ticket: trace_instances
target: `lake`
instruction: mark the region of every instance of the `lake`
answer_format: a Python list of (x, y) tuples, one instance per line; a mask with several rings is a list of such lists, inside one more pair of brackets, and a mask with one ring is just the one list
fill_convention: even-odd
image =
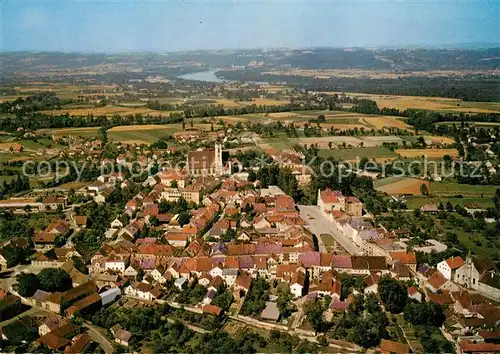
[[(218, 70), (210, 70), (206, 71), (184, 74), (177, 77), (186, 80), (191, 80), (207, 82), (218, 83), (222, 83), (226, 82), (229, 83), (234, 82), (238, 82), (233, 80), (226, 80), (218, 78), (215, 74)], [(252, 83), (252, 84), (264, 86), (270, 83), (263, 81), (250, 81), (247, 83)]]
[(216, 70), (212, 70), (210, 71), (206, 71), (191, 73), (185, 74), (178, 76), (179, 78), (187, 80), (193, 80), (207, 82), (221, 83), (226, 82), (230, 82), (230, 80), (223, 80), (218, 78), (215, 74)]

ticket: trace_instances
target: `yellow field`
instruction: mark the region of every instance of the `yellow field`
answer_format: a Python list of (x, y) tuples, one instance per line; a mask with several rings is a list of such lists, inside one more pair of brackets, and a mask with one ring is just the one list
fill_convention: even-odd
[(86, 116), (90, 114), (95, 116), (100, 115), (111, 115), (116, 114), (120, 115), (147, 114), (155, 116), (168, 115), (172, 112), (154, 110), (147, 108), (134, 108), (130, 107), (108, 106), (104, 107), (82, 108), (56, 110), (42, 111), (42, 113), (56, 115), (69, 114), (75, 116)]
[(88, 183), (84, 182), (68, 182), (70, 183), (63, 184), (59, 186), (58, 187), (58, 188), (67, 190), (72, 189), (76, 190), (84, 187), (87, 186)]
[(377, 129), (390, 128), (397, 128), (403, 130), (409, 130), (413, 132), (414, 128), (403, 121), (394, 117), (383, 116), (381, 117), (368, 117), (370, 118), (365, 117), (360, 119), (360, 123), (365, 123), (373, 126)]
[(81, 136), (86, 136), (97, 135), (98, 128), (96, 127), (86, 127), (82, 128), (73, 128), (51, 129), (42, 129), (38, 131), (49, 135), (60, 136), (70, 135)]
[(429, 158), (441, 158), (446, 155), (450, 155), (452, 157), (458, 157), (458, 151), (455, 149), (396, 149), (395, 152), (402, 157), (414, 158), (423, 156), (427, 156)]
[(0, 143), (0, 150), (8, 150), (12, 148), (12, 149), (16, 149), (22, 146), (18, 143), (12, 143), (6, 142), (8, 143)]
[[(150, 124), (148, 125), (134, 125), (116, 126), (108, 129), (108, 133), (111, 132), (127, 132), (132, 131), (130, 132), (149, 130), (162, 130), (181, 131), (181, 124), (172, 124), (160, 125)], [(196, 129), (201, 129), (208, 130), (211, 128), (211, 124), (195, 123), (192, 127)], [(186, 125), (186, 128), (191, 128), (190, 125)], [(218, 126), (214, 125), (214, 129)]]
[[(408, 96), (388, 95), (384, 95), (357, 93), (345, 93), (346, 95), (360, 98), (364, 98), (372, 100), (376, 102), (379, 108), (395, 108), (400, 110), (404, 110), (409, 108), (439, 111), (443, 111), (469, 113), (485, 113), (500, 112), (500, 103), (496, 102), (468, 102), (457, 99), (438, 97)], [(342, 94), (338, 92), (323, 92), (329, 94)]]
[(264, 105), (285, 105), (290, 103), (290, 101), (288, 100), (280, 100), (265, 98), (257, 98), (248, 103), (251, 103), (249, 104)]
[(428, 139), (432, 140), (433, 143), (448, 144), (454, 144), (455, 142), (455, 140), (449, 137), (439, 136), (424, 136), (424, 139)]
[(285, 105), (290, 103), (290, 101), (288, 100), (279, 100), (264, 98), (258, 98), (254, 99), (251, 101), (235, 101), (230, 99), (220, 98), (215, 99), (217, 105), (222, 105), (225, 107), (235, 107), (246, 106), (255, 104), (256, 105)]
[[(328, 129), (332, 128), (335, 130), (349, 130), (357, 128), (359, 129), (364, 128), (362, 129), (367, 129), (367, 126), (362, 124), (354, 124), (330, 123), (323, 123), (322, 122), (321, 127)], [(299, 122), (295, 125), (300, 126), (301, 126), (308, 122)]]
[[(390, 79), (396, 79), (402, 77), (444, 77), (463, 77), (464, 75), (481, 73), (485, 72), (470, 70), (459, 71), (449, 70), (423, 71), (418, 71), (399, 73), (389, 71), (375, 70), (349, 69), (292, 69), (290, 70), (280, 70), (265, 72), (262, 74), (301, 76), (305, 77), (328, 78), (336, 77), (353, 78), (365, 78)], [(488, 73), (495, 75), (500, 75), (500, 70), (489, 70)]]

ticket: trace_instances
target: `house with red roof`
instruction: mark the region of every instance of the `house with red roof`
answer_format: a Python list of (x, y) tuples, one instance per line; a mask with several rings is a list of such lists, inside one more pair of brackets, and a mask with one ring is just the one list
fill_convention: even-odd
[(396, 251), (394, 252), (389, 252), (389, 254), (390, 258), (394, 261), (399, 261), (410, 269), (416, 272), (416, 268), (417, 262), (415, 253), (410, 251), (411, 252)]

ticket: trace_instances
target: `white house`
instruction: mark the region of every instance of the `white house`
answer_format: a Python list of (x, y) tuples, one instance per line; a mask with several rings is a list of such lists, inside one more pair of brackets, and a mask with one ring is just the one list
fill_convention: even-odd
[(117, 218), (112, 221), (110, 227), (111, 225), (111, 228), (115, 229), (119, 229), (123, 228), (124, 224), (123, 226), (123, 223)]
[(180, 290), (182, 290), (183, 285), (187, 282), (187, 278), (183, 277), (179, 277), (181, 278), (176, 279), (174, 283), (175, 286)]
[(127, 295), (136, 297), (142, 299), (151, 301), (158, 297), (156, 293), (154, 288), (152, 289), (150, 285), (145, 283), (137, 282), (135, 282), (125, 288), (125, 294)]
[(437, 264), (437, 268), (440, 273), (447, 279), (450, 280), (454, 279), (454, 277), (456, 270), (463, 266), (465, 262), (464, 261), (460, 256), (456, 257), (453, 257), (443, 261)]
[(215, 277), (217, 276), (222, 277), (223, 272), (223, 268), (222, 267), (217, 265), (209, 271), (209, 273), (211, 277)]
[(163, 275), (164, 271), (163, 273), (158, 269), (156, 268), (154, 269), (148, 273), (148, 275), (152, 276), (155, 281), (161, 284), (165, 283), (166, 281), (165, 277)]
[(123, 257), (111, 255), (105, 262), (105, 270), (111, 270), (118, 271), (122, 273), (126, 270), (129, 262), (129, 257)]
[(238, 270), (236, 269), (223, 269), (222, 272), (222, 277), (224, 280), (227, 286), (228, 287), (232, 287), (234, 284), (238, 275)]
[(294, 298), (300, 297), (303, 296), (303, 292), (305, 284), (306, 276), (306, 274), (300, 270), (297, 270), (292, 276), (292, 278), (290, 284), (290, 290)]

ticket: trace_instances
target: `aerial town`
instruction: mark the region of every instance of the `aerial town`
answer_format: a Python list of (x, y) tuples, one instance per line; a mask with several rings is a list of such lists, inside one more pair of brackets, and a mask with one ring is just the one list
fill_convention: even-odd
[(37, 2), (11, 0), (2, 3), (0, 74), (0, 353), (397, 353), (500, 353), (500, 48), (498, 36), (498, 8), (491, 2), (225, 2), (107, 2), (55, 1)]

